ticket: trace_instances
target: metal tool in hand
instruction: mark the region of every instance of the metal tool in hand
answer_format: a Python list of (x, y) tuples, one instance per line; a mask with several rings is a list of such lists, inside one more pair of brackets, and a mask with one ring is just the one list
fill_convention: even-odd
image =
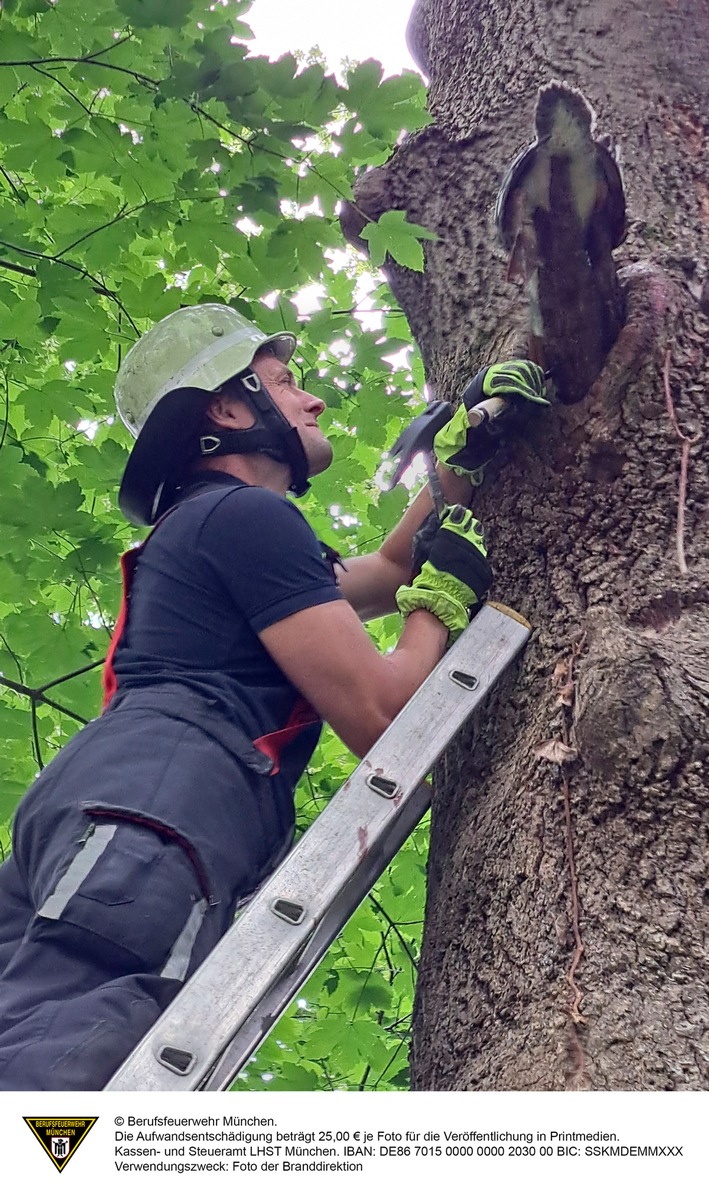
[[(390, 452), (391, 457), (399, 460), (389, 482), (389, 490), (399, 483), (403, 475), (418, 454), (422, 455), (426, 469), (430, 489), (437, 514), (441, 516), (445, 503), (432, 452), (435, 435), (449, 422), (453, 411), (448, 403), (441, 401), (432, 401), (420, 415), (413, 419), (396, 441)], [(502, 415), (509, 407), (509, 401), (502, 396), (494, 396), (484, 399), (467, 410), (470, 427), (475, 428)], [(462, 402), (465, 406), (469, 390), (474, 386), (471, 382), (463, 393)]]

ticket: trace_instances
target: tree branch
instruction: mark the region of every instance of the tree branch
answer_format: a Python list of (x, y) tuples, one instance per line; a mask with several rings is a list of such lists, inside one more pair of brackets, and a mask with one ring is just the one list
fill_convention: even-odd
[(42, 70), (40, 66), (32, 63), (32, 69), (45, 78), (49, 78), (58, 84), (83, 111), (90, 117), (94, 114), (84, 104), (66, 84), (51, 72)]
[(4, 372), (5, 386), (5, 408), (3, 422), (2, 433), (0, 436), (0, 451), (2, 450), (6, 437), (9, 425), (9, 380), (6, 372)]
[(89, 723), (89, 719), (83, 717), (45, 695), (43, 689), (31, 688), (2, 676), (0, 680), (0, 685), (29, 698), (32, 704), (42, 703), (73, 719), (80, 724), (85, 725)]
[(84, 234), (66, 247), (59, 251), (57, 257), (60, 257), (72, 250), (81, 243), (98, 233), (110, 227), (121, 220), (144, 208), (149, 201), (146, 201), (130, 209), (123, 206), (115, 216), (99, 226)]
[(37, 703), (32, 699), (31, 708), (32, 732), (35, 758), (39, 769), (43, 771), (44, 764), (41, 752), (37, 719)]
[(129, 75), (137, 81), (150, 85), (155, 88), (159, 87), (160, 81), (152, 79), (130, 68), (123, 67), (116, 64), (95, 61), (97, 54), (108, 52), (112, 47), (108, 47), (103, 51), (87, 56), (78, 57), (74, 56), (51, 56), (46, 58), (19, 60), (0, 60), (0, 67), (29, 67), (34, 69), (44, 66), (79, 65), (84, 64), (118, 72)]
[(32, 268), (24, 267), (18, 264), (15, 264), (7, 260), (0, 259), (0, 267), (11, 270), (29, 277), (36, 278), (36, 271)]
[[(0, 240), (0, 245), (17, 253), (37, 259), (55, 263), (76, 272), (96, 285), (95, 290), (113, 301), (129, 321), (136, 335), (140, 336), (140, 331), (118, 296), (106, 286), (104, 282), (93, 275), (85, 268), (75, 263), (70, 262), (56, 255), (52, 255), (42, 252), (34, 251)], [(1, 259), (0, 265), (6, 265)], [(27, 274), (27, 270), (21, 272)], [(36, 271), (31, 273), (36, 275)]]
[(410, 961), (415, 973), (418, 972), (418, 964), (403, 936), (400, 931), (398, 926), (388, 915), (386, 911), (380, 903), (374, 896), (370, 896), (370, 902), (378, 913), (389, 923), (390, 928), (396, 935), (399, 940), (401, 945)]
[(408, 1037), (401, 1036), (400, 1043), (395, 1050), (373, 1085), (372, 1091), (376, 1091), (381, 1081), (389, 1070), (404, 1046), (409, 1041)]
[[(354, 1021), (358, 1012), (360, 1000), (367, 985), (374, 972), (379, 956), (382, 951), (383, 945), (380, 945), (377, 950), (373, 959), (368, 969), (353, 1011), (350, 1018), (350, 1024)], [(384, 934), (381, 942), (384, 942)]]
[(22, 665), (17, 655), (15, 654), (5, 636), (0, 632), (0, 638), (4, 645), (7, 652), (13, 660), (15, 664), (21, 679), (23, 675)]
[[(85, 57), (66, 57), (54, 56), (42, 59), (26, 60), (10, 60), (0, 61), (0, 66), (19, 67), (25, 66), (35, 70), (48, 66), (85, 65), (118, 72), (126, 75), (155, 92), (159, 90), (162, 80), (152, 78), (133, 69), (106, 62), (96, 61), (99, 54), (104, 54), (114, 47), (108, 47), (104, 50)], [(290, 155), (283, 155), (267, 146), (260, 146), (255, 143), (259, 132), (254, 130), (252, 138), (246, 138), (210, 114), (199, 104), (184, 97), (179, 97), (193, 112), (243, 145), (252, 153), (255, 148), (278, 159), (283, 163), (288, 158), (295, 162), (304, 161)], [(52, 71), (42, 73), (62, 84)], [(114, 43), (118, 45), (130, 39), (128, 37)], [(307, 163), (308, 169), (315, 170)]]
[(114, 41), (102, 50), (96, 51), (86, 57), (86, 61), (91, 61), (109, 52), (133, 39), (133, 33), (129, 32), (125, 36)]
[(9, 174), (6, 169), (0, 166), (0, 172), (8, 184), (20, 203), (25, 204), (26, 201)]
[(105, 660), (101, 659), (66, 674), (41, 686), (38, 690), (43, 693), (50, 689), (90, 671), (99, 666), (103, 666)]

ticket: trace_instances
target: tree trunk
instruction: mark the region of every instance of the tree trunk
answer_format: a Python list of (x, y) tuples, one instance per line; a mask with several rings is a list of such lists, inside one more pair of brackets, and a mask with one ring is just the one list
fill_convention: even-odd
[(627, 306), (627, 321), (597, 382), (580, 403), (529, 413), (522, 430), (506, 443), (475, 497), (496, 575), (493, 595), (525, 613), (536, 631), (520, 666), (501, 684), (483, 716), (453, 746), (437, 772), (425, 936), (415, 1014), (411, 1080), (415, 1089), (695, 1089), (706, 1087), (709, 1014), (706, 947), (709, 643), (706, 543), (709, 484), (702, 434), (707, 388), (709, 168), (706, 153), (709, 88), (709, 3), (705, 0), (509, 0), (418, 0), (409, 30), (414, 52), (429, 76), (433, 125), (403, 145), (388, 164), (359, 183), (358, 202), (371, 216), (395, 207), (441, 236), (427, 247), (425, 277), (391, 265), (387, 274), (410, 322), (438, 397), (453, 400), (480, 365), (527, 349), (525, 295), (505, 278), (506, 261), (495, 241), (492, 212), (501, 177), (515, 154), (530, 140), (537, 89), (554, 77), (579, 88), (597, 111), (597, 134), (613, 134), (620, 145), (630, 217), (629, 236), (618, 254)]

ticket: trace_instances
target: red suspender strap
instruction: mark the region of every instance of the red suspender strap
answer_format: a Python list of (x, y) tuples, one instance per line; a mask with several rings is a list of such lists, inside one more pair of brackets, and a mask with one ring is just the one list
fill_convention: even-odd
[(103, 693), (103, 709), (107, 708), (117, 689), (117, 682), (113, 666), (113, 660), (116, 648), (123, 634), (127, 620), (130, 591), (138, 559), (144, 544), (130, 549), (121, 556), (120, 562), (123, 585), (121, 605), (102, 673)]
[(253, 745), (273, 760), (274, 766), (271, 775), (277, 774), (280, 767), (280, 756), (282, 752), (298, 734), (306, 728), (320, 722), (320, 716), (308, 701), (301, 696), (296, 702), (289, 716), (288, 723), (286, 727), (262, 736), (254, 740)]
[(120, 559), (122, 582), (122, 596), (120, 609), (109, 647), (102, 674), (103, 692), (103, 711), (108, 706), (117, 689), (117, 682), (113, 666), (113, 660), (117, 646), (124, 632), (127, 621), (131, 589), (139, 557), (151, 536), (174, 510), (174, 506), (166, 511), (156, 523), (142, 543), (124, 552)]

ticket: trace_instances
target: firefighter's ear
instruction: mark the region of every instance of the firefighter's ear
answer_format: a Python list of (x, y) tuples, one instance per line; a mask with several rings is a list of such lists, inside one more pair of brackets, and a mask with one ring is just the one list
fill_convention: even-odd
[(216, 394), (210, 402), (206, 410), (206, 417), (215, 424), (223, 428), (244, 429), (251, 427), (254, 422), (254, 417), (248, 406), (244, 401), (232, 396), (227, 391), (223, 390)]

